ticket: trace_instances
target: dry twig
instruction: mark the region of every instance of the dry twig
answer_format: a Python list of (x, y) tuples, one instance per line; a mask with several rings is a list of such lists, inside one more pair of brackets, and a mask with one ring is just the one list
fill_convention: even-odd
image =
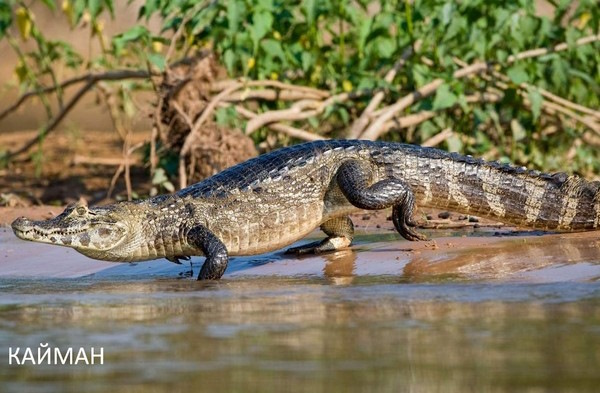
[[(319, 135), (293, 127), (279, 123), (271, 123), (266, 126), (275, 131), (280, 132), (294, 138), (307, 141), (323, 140), (327, 139)], [(236, 111), (243, 116), (248, 119), (252, 119), (256, 118), (257, 114), (239, 105), (235, 107)]]
[[(383, 100), (386, 94), (382, 91), (378, 91), (373, 97), (359, 118), (354, 121), (349, 132), (349, 137), (352, 139), (358, 138), (368, 124), (372, 113), (379, 105)], [(404, 65), (413, 52), (413, 48), (409, 46), (403, 53), (400, 59), (395, 64), (393, 68), (389, 70), (384, 79), (387, 83), (391, 83), (394, 79), (397, 73)]]
[(96, 74), (91, 73), (84, 76), (65, 81), (62, 85), (69, 85), (85, 81), (85, 83), (56, 115), (43, 127), (38, 136), (32, 139), (16, 150), (8, 152), (7, 157), (10, 159), (29, 150), (33, 146), (39, 142), (40, 136), (44, 137), (55, 129), (55, 128), (85, 94), (97, 83), (101, 81), (110, 81), (139, 78), (146, 78), (150, 75), (147, 71), (131, 70), (122, 70), (120, 71), (113, 71), (104, 73)]
[[(568, 49), (568, 43), (561, 43), (551, 48), (538, 48), (521, 52), (517, 54), (509, 56), (506, 60), (509, 64), (522, 59), (537, 57), (550, 53), (560, 52)], [(600, 41), (600, 34), (580, 38), (575, 42), (575, 46), (579, 46), (588, 44), (593, 42)]]
[(100, 73), (90, 73), (86, 74), (66, 80), (55, 86), (50, 86), (43, 89), (26, 92), (19, 97), (15, 102), (0, 113), (0, 120), (20, 107), (27, 99), (44, 94), (51, 93), (58, 90), (63, 90), (68, 87), (83, 82), (88, 82), (113, 81), (127, 79), (142, 79), (147, 78), (150, 76), (148, 72), (144, 70), (116, 70)]
[(426, 140), (421, 144), (421, 146), (428, 147), (432, 147), (437, 145), (441, 143), (451, 137), (454, 133), (452, 129), (450, 128), (446, 128), (437, 134)]

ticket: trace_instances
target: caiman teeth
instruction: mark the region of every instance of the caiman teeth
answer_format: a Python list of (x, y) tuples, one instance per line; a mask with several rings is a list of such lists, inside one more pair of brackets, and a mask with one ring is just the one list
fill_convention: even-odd
[(69, 235), (73, 235), (85, 232), (87, 230), (77, 230), (57, 231), (47, 232), (37, 229), (33, 228), (31, 229), (23, 230), (19, 229), (15, 229), (21, 234), (26, 235), (33, 232), (34, 233), (41, 236), (59, 235), (62, 236)]

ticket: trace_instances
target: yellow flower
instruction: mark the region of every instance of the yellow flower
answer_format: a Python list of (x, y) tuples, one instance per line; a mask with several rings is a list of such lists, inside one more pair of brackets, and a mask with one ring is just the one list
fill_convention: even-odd
[(271, 79), (274, 80), (278, 80), (279, 75), (278, 74), (277, 72), (272, 72), (270, 76)]
[(25, 41), (30, 37), (32, 26), (32, 17), (27, 9), (23, 7), (21, 7), (16, 10), (16, 19), (18, 28), (22, 39)]
[(152, 51), (155, 53), (159, 53), (161, 52), (163, 48), (163, 44), (159, 41), (156, 40), (152, 42)]
[(591, 18), (591, 13), (589, 12), (583, 12), (576, 23), (576, 27), (581, 30), (583, 30)]
[(278, 31), (274, 31), (273, 34), (273, 38), (277, 40), (281, 40), (281, 35)]
[(256, 62), (254, 57), (250, 57), (247, 62), (247, 66), (248, 70), (252, 70), (250, 69), (254, 68)]
[(61, 8), (68, 20), (71, 25), (73, 24), (73, 10), (71, 1), (67, 0), (63, 0)]
[(95, 24), (94, 22), (92, 25), (94, 34), (100, 35), (103, 32), (105, 23), (104, 22), (103, 20), (97, 20)]
[(353, 90), (353, 86), (351, 82), (348, 80), (344, 80), (342, 83), (342, 87), (345, 92), (349, 92)]

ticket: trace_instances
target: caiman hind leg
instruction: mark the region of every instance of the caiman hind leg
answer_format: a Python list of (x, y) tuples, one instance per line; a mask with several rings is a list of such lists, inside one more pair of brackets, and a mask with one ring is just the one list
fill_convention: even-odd
[(405, 238), (412, 241), (425, 240), (425, 236), (414, 230), (415, 223), (412, 218), (415, 205), (414, 195), (410, 187), (402, 180), (393, 178), (385, 179), (371, 184), (373, 175), (370, 169), (353, 160), (342, 163), (337, 173), (337, 182), (342, 192), (351, 204), (362, 209), (373, 210), (383, 209), (392, 206), (392, 220), (397, 231)]
[(216, 280), (221, 278), (227, 268), (228, 262), (228, 255), (227, 250), (222, 241), (205, 227), (197, 225), (187, 233), (188, 242), (201, 250), (206, 258), (198, 276), (198, 280)]
[(299, 255), (311, 253), (319, 253), (337, 250), (348, 247), (352, 242), (354, 235), (354, 227), (352, 222), (348, 216), (333, 218), (323, 223), (320, 228), (328, 237), (324, 240), (311, 243), (302, 246), (290, 248), (286, 250), (286, 254), (295, 254)]

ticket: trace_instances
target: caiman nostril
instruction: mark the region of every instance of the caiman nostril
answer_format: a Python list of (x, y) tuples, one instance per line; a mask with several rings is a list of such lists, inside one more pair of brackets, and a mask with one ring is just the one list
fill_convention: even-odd
[(23, 217), (18, 217), (20, 218), (15, 219), (11, 225), (11, 226), (13, 229), (14, 230), (23, 230), (27, 229), (25, 227), (29, 225), (30, 221), (27, 218)]

